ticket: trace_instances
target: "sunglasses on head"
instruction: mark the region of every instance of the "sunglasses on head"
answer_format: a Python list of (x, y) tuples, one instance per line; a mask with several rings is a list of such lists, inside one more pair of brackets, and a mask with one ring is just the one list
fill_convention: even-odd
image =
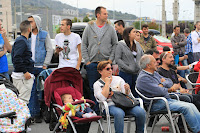
[(107, 67), (109, 68), (104, 68), (108, 71), (110, 71), (110, 68), (112, 70), (114, 68), (110, 67), (111, 68)]
[(164, 58), (167, 54), (172, 53), (171, 51), (167, 51), (167, 53), (166, 51), (162, 58)]

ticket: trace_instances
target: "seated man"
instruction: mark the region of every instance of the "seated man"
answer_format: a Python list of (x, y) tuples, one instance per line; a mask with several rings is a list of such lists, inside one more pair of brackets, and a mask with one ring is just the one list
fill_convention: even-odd
[[(147, 97), (165, 97), (168, 101), (170, 110), (173, 111), (178, 111), (183, 114), (187, 123), (194, 133), (200, 133), (200, 112), (199, 112), (194, 104), (181, 101), (176, 101), (178, 100), (171, 99), (168, 92), (172, 92), (177, 90), (178, 88), (179, 90), (179, 85), (175, 84), (169, 79), (165, 78), (157, 73), (156, 71), (157, 69), (157, 65), (156, 61), (154, 57), (150, 55), (145, 55), (141, 58), (140, 62), (140, 66), (142, 70), (139, 75), (136, 84), (137, 87), (140, 92)], [(166, 109), (165, 104), (163, 100), (158, 100), (153, 103), (151, 110), (152, 112), (157, 111), (164, 110)], [(144, 100), (144, 101), (147, 105), (150, 101)]]

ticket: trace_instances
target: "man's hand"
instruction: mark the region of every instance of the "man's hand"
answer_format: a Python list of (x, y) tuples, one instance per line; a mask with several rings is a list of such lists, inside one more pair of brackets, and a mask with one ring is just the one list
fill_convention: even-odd
[(164, 78), (161, 78), (161, 81), (162, 83), (166, 81)]
[(5, 29), (1, 29), (0, 33), (0, 35), (1, 33), (3, 38), (6, 37), (6, 33)]
[(164, 87), (163, 84), (160, 84), (157, 86)]
[(28, 80), (32, 77), (31, 76), (29, 72), (26, 72), (24, 75), (25, 79)]
[(44, 69), (47, 69), (47, 67), (45, 66), (41, 67)]
[(85, 64), (88, 65), (92, 63), (90, 61)]
[(185, 94), (185, 93), (189, 93), (189, 90), (182, 88), (180, 89), (180, 93)]
[(179, 43), (175, 43), (175, 45), (179, 45)]
[(184, 55), (184, 59), (188, 59), (188, 55)]
[(179, 89), (180, 87), (180, 85), (179, 84), (175, 84), (170, 88), (173, 88), (173, 91), (175, 91)]
[(76, 66), (76, 68), (79, 72), (79, 66)]
[(58, 52), (60, 52), (64, 49), (56, 45), (56, 48), (55, 53), (58, 54), (60, 53)]

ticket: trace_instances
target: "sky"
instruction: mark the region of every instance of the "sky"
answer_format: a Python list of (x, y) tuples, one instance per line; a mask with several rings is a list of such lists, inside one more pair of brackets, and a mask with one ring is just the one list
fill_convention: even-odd
[[(161, 20), (162, 16), (161, 10), (162, 10), (161, 4), (162, 6), (162, 0), (57, 0), (75, 7), (77, 7), (77, 1), (78, 3), (78, 8), (86, 8), (94, 10), (97, 6), (103, 6), (107, 8), (109, 10), (113, 10), (120, 11), (124, 13), (126, 12), (132, 14), (136, 15), (136, 16), (140, 17), (140, 2), (138, 1), (142, 1), (141, 4), (141, 17), (149, 17), (152, 19)], [(192, 0), (179, 0), (179, 20), (193, 20), (194, 18), (194, 1)], [(166, 4), (165, 8), (166, 10), (166, 14), (167, 20), (173, 20), (173, 4), (174, 0), (165, 0), (165, 4)]]

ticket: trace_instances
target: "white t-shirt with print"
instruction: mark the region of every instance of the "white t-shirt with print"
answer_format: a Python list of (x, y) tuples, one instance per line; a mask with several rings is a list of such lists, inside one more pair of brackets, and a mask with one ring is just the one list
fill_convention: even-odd
[(68, 45), (70, 49), (70, 51), (68, 55), (69, 59), (70, 60), (66, 59), (63, 59), (64, 56), (62, 50), (59, 54), (59, 63), (58, 68), (67, 67), (71, 67), (76, 68), (78, 60), (78, 55), (79, 57), (77, 47), (80, 43), (81, 45), (81, 39), (79, 35), (75, 33), (71, 32), (71, 34), (69, 35), (64, 35), (64, 33), (60, 33), (56, 35), (55, 39), (56, 45), (60, 46), (62, 49), (64, 45), (64, 40), (68, 40), (69, 41), (69, 45)]

